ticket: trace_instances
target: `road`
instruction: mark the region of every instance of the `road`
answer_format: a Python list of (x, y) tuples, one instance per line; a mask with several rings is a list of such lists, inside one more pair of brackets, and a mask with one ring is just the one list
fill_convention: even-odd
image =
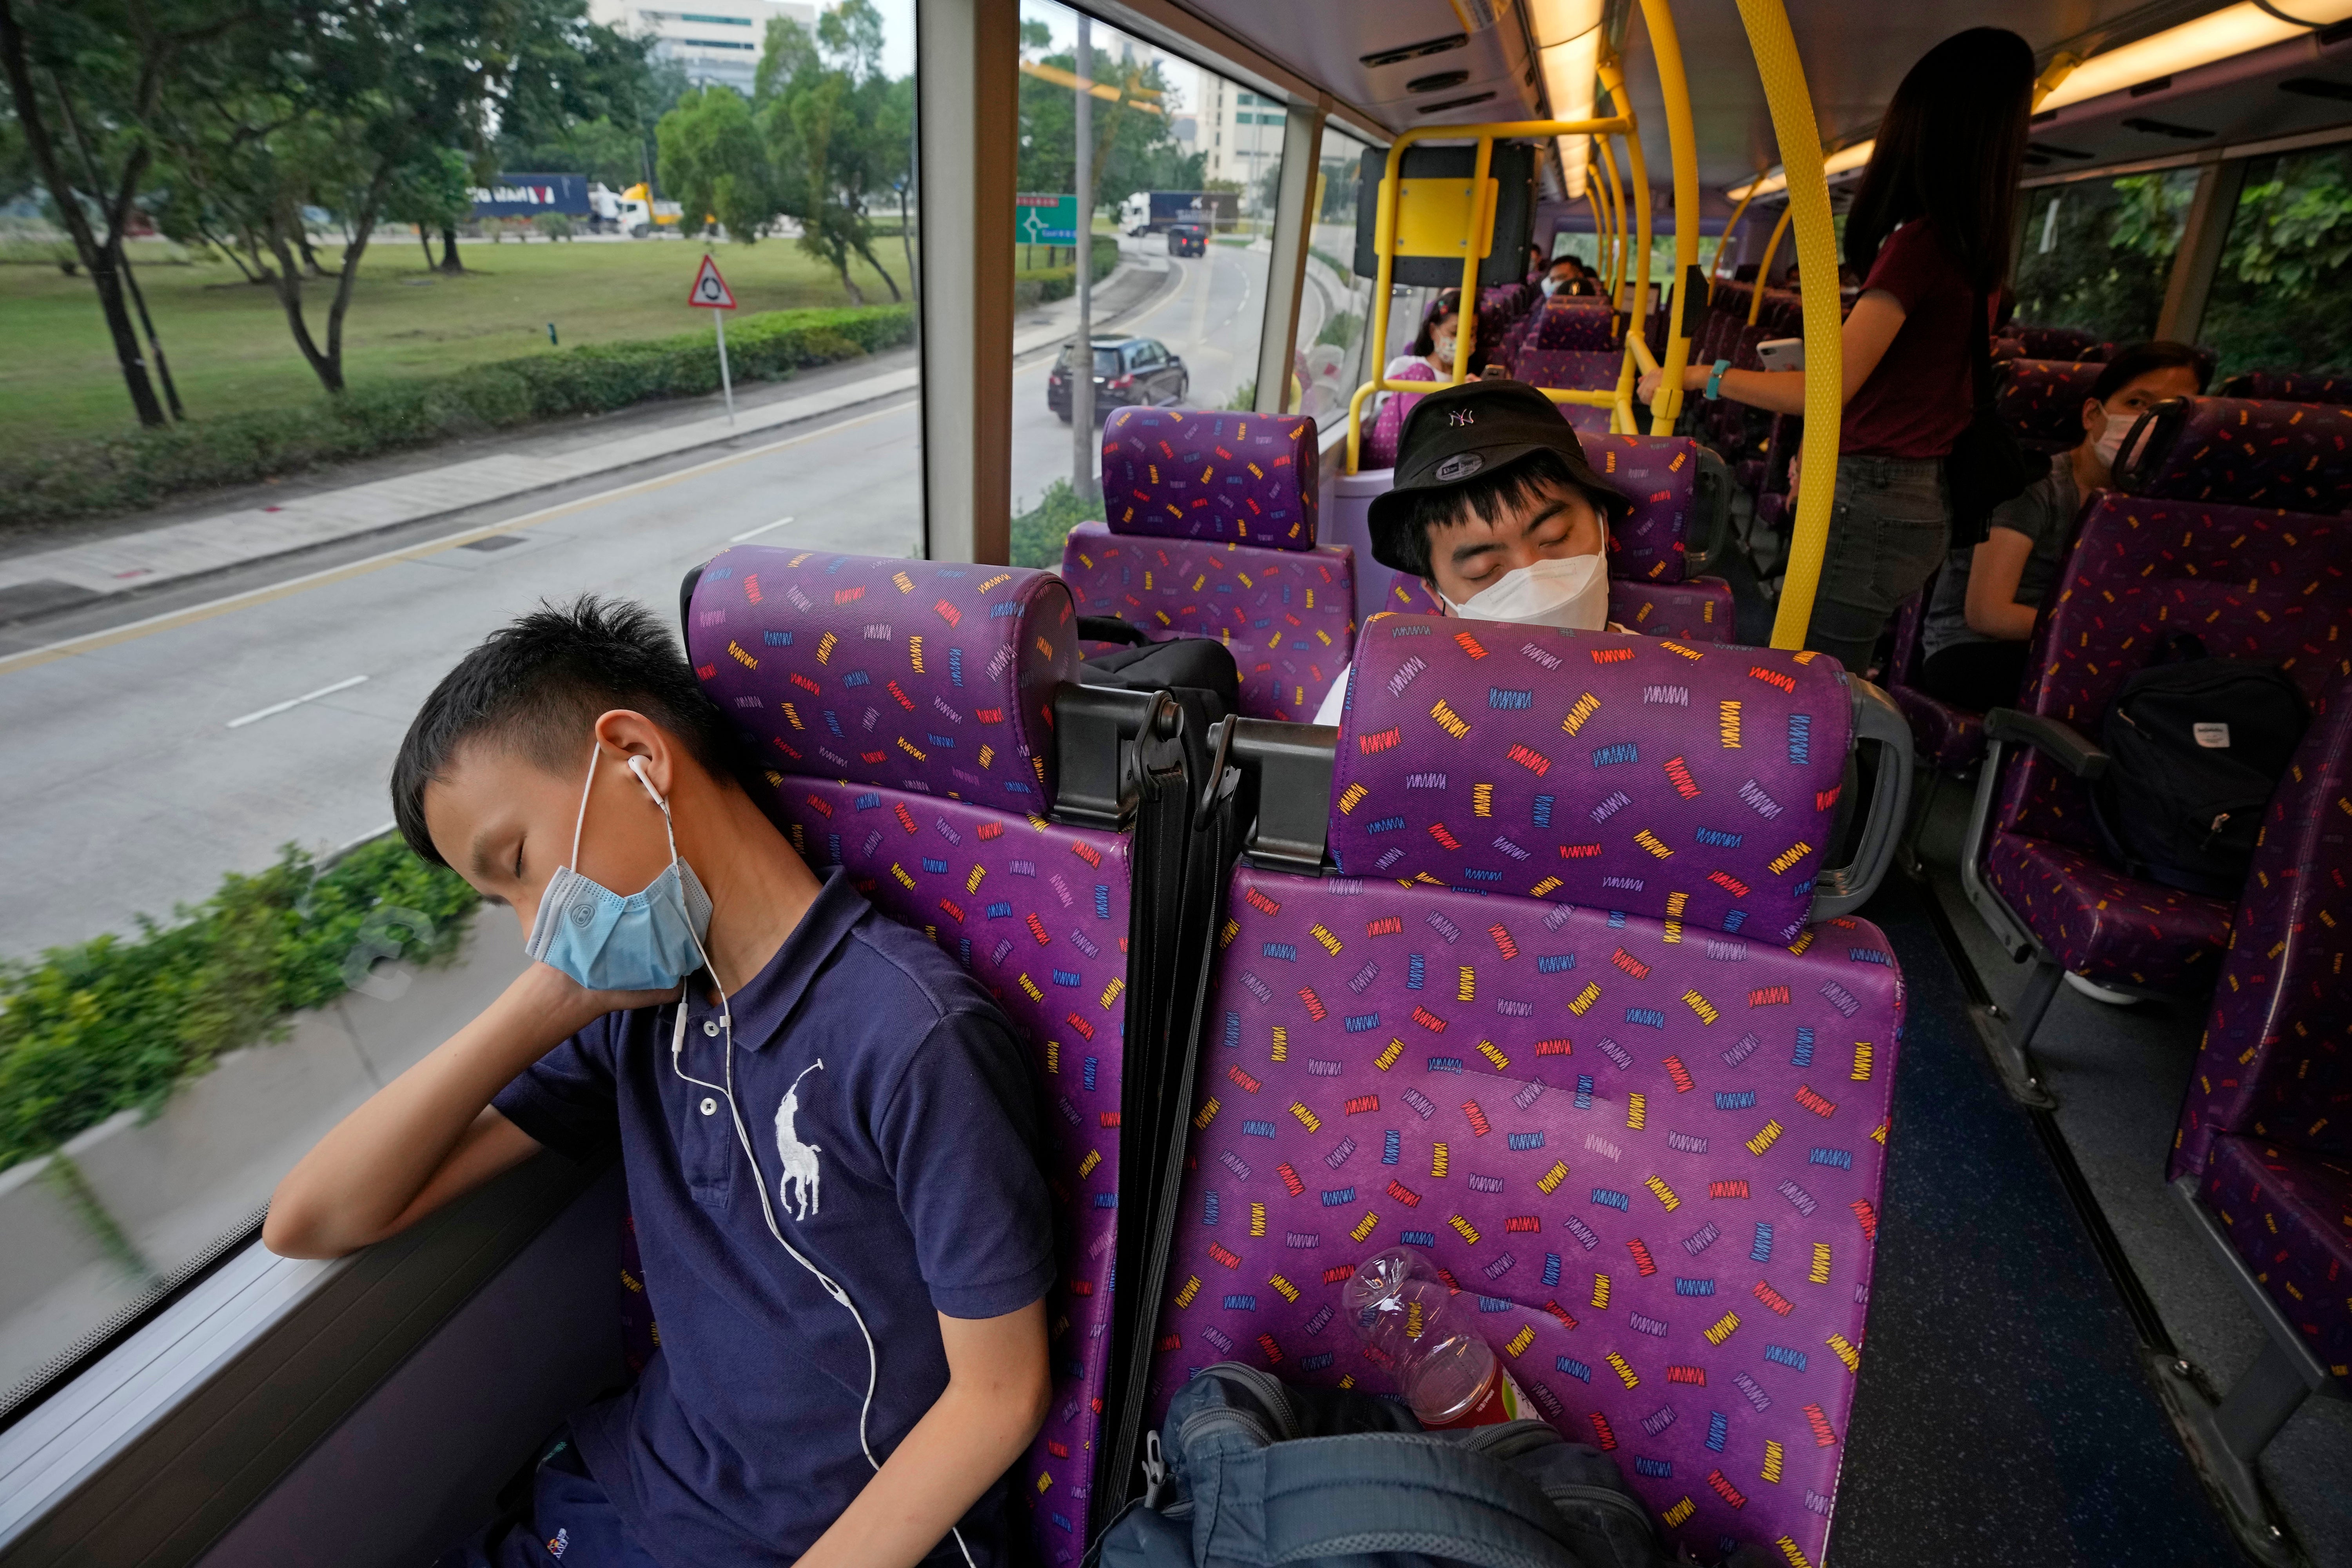
[[(910, 396), (850, 411), (824, 425), (646, 476), (612, 475), (575, 500), (520, 501), (463, 521), (488, 536), (450, 543), (451, 524), (408, 536), (277, 563), (259, 575), (184, 595), (151, 624), (122, 626), (67, 657), (0, 668), (0, 880), (26, 894), (0, 906), (0, 958), (114, 932), (211, 893), (226, 870), (259, 870), (289, 841), (314, 850), (348, 843), (386, 824), (388, 766), (411, 715), (454, 659), (491, 629), (544, 600), (593, 593), (638, 597), (670, 618), (682, 574), (732, 541), (910, 556), (920, 552), (919, 411)], [(1177, 258), (1173, 284), (1118, 328), (1161, 338), (1193, 367), (1192, 402), (1219, 404), (1253, 374), (1265, 255), (1215, 246), (1205, 258)], [(1014, 489), (1029, 496), (1068, 470), (1069, 431), (1045, 405), (1047, 352), (1015, 368)]]

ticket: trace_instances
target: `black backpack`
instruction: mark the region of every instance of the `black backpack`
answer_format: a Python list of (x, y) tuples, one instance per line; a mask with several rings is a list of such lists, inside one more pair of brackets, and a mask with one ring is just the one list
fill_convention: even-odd
[(2147, 667), (2127, 679), (2103, 722), (2102, 743), (2110, 762), (2093, 794), (2095, 825), (2120, 868), (2137, 877), (2201, 895), (2234, 900), (2243, 885), (2266, 806), (2308, 723), (2308, 711), (2298, 686), (2273, 663), (2208, 656), (2199, 637), (2184, 633), (2159, 641)]
[(1149, 692), (1168, 689), (1185, 710), (1184, 743), (1196, 779), (1205, 779), (1211, 763), (1206, 746), (1210, 726), (1238, 710), (1239, 685), (1237, 666), (1230, 649), (1219, 640), (1185, 637), (1155, 643), (1136, 625), (1109, 616), (1080, 616), (1076, 626), (1081, 639), (1131, 644), (1083, 659), (1078, 674), (1081, 684)]

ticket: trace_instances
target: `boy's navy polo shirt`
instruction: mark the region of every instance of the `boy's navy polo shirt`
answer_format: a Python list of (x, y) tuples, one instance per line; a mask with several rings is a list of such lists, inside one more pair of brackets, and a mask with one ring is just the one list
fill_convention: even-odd
[[(759, 1198), (762, 1181), (782, 1236), (845, 1291), (871, 1334), (880, 1366), (864, 1430), (874, 1461), (884, 1461), (945, 1389), (948, 1369), (936, 1314), (979, 1320), (1016, 1310), (1043, 1297), (1054, 1272), (1047, 1194), (1034, 1155), (1037, 1099), (1025, 1054), (986, 992), (922, 936), (877, 915), (837, 869), (765, 969), (733, 995), (733, 1098), (760, 1168), (754, 1178), (730, 1113), (723, 1014), (696, 995), (677, 1068), (670, 1058), (676, 1005), (611, 1015), (551, 1051), (499, 1094), (496, 1108), (535, 1140), (577, 1159), (619, 1140), (648, 1290), (663, 1348), (631, 1390), (573, 1418), (582, 1454), (634, 1535), (667, 1564), (788, 1563), (806, 1551), (873, 1476), (859, 1434), (870, 1363), (858, 1323), (771, 1234)], [(1014, 1521), (1001, 1482), (965, 1516), (963, 1538), (982, 1568), (1007, 1561)], [(940, 1560), (962, 1562), (950, 1540)]]

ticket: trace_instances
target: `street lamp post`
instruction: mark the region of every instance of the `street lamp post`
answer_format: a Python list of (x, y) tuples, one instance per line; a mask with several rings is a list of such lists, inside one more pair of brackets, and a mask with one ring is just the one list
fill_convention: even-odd
[(1076, 254), (1076, 336), (1071, 357), (1070, 380), (1073, 439), (1073, 489), (1081, 501), (1091, 503), (1098, 498), (1094, 449), (1094, 389), (1091, 340), (1091, 211), (1093, 200), (1090, 18), (1081, 11), (1076, 19), (1075, 128)]

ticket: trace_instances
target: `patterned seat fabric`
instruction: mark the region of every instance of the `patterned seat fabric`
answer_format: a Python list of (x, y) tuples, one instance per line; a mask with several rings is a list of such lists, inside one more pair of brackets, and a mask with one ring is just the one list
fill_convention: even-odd
[(1102, 480), (1107, 517), (1113, 531), (1296, 551), (1315, 546), (1318, 459), (1316, 421), (1310, 417), (1162, 408), (1115, 409), (1106, 420), (1102, 450)]
[(2229, 939), (2231, 908), (2227, 902), (2134, 879), (2111, 869), (2090, 854), (2021, 835), (2002, 834), (1989, 847), (1984, 874), (1989, 881), (2027, 922), (2064, 967), (2095, 979), (2119, 980), (2151, 990), (2200, 993), (2213, 984), (2221, 950)]
[[(1381, 405), (1371, 427), (1363, 438), (1360, 467), (1363, 468), (1392, 468), (1405, 418), (1424, 395), (1401, 393), (1389, 395)], [(1391, 380), (1436, 383), (1436, 373), (1423, 361), (1417, 360), (1402, 368)]]
[(2153, 432), (2118, 479), (2118, 487), (2135, 496), (2187, 500), (2218, 500), (2322, 515), (2338, 514), (2352, 507), (2352, 408), (2209, 397), (2180, 400), (2155, 416)]
[(2352, 1275), (2352, 1158), (2312, 1154), (2288, 1145), (2225, 1133), (2215, 1139), (2200, 1185), (2201, 1199), (2221, 1220), (2232, 1244), (2290, 1322), (2338, 1379), (2352, 1378), (2352, 1300), (2344, 1284)]
[[(2229, 506), (2108, 494), (2086, 509), (2059, 586), (2036, 631), (2021, 709), (2063, 720), (2095, 741), (2108, 706), (2159, 636), (2194, 630), (2215, 655), (2275, 661), (2314, 699), (2337, 668), (2352, 584), (2341, 563), (2350, 525), (2338, 520)], [(2119, 907), (2088, 921), (2082, 895), (2053, 887), (2051, 878), (2077, 884), (2103, 862), (2085, 787), (2037, 752), (2011, 752), (1991, 818), (1985, 865), (2031, 906), (2011, 905), (2036, 936), (2092, 979), (2145, 976), (2149, 988), (2195, 994), (2214, 981), (2229, 909), (2106, 872), (2095, 896)], [(2169, 449), (2188, 468), (2187, 442)]]
[(2337, 679), (2317, 701), (2303, 742), (2267, 811), (2237, 918), (2240, 929), (2227, 956), (2183, 1107), (2169, 1175), (2201, 1174), (2215, 1137), (2226, 1134), (2293, 1144), (2317, 1157), (2352, 1161), (2352, 1056), (2340, 1046), (2352, 1018), (2352, 994), (2342, 979), (2352, 934), (2346, 889), (2352, 869), (2352, 680)]
[(1929, 695), (1916, 684), (1924, 659), (1923, 635), (1925, 606), (1934, 595), (1934, 578), (1925, 588), (1904, 602), (1897, 615), (1890, 667), (1893, 676), (1886, 689), (1905, 716), (1912, 731), (1916, 753), (1943, 772), (1961, 772), (1980, 761), (1986, 750), (1982, 715), (1950, 706)]
[(2078, 447), (2085, 437), (2080, 411), (2105, 366), (2097, 363), (2011, 360), (1996, 396), (1996, 414), (2023, 443), (2052, 453)]
[(1017, 1472), (1045, 1562), (1076, 1563), (1090, 1536), (1089, 1477), (1109, 1345), (1130, 882), (1127, 837), (1048, 824), (1056, 783), (1050, 710), (1055, 689), (1076, 679), (1071, 597), (1049, 573), (743, 546), (720, 553), (701, 574), (688, 607), (689, 649), (699, 679), (774, 771), (768, 805), (813, 868), (844, 867), (877, 910), (926, 933), (987, 985), (1033, 1048), (1045, 1101), (1041, 1161), (1055, 1200), (1059, 1276), (1048, 1298), (1054, 1399), (1045, 1427)]
[[(1339, 737), (1328, 851), (1343, 872), (1580, 903), (1787, 942), (1803, 926), (1841, 784), (1853, 721), (1843, 672), (1818, 656), (1413, 616), (1390, 616), (1368, 625), (1357, 647)], [(1421, 764), (1399, 775), (1390, 753), (1402, 748)]]
[(2219, 391), (2226, 397), (2333, 405), (2352, 404), (2352, 377), (2285, 372), (2254, 371), (2230, 378)]
[(1615, 333), (1614, 314), (1607, 301), (1589, 296), (1553, 295), (1535, 317), (1536, 325), (1527, 346), (1537, 351), (1577, 351), (1622, 353), (1623, 346)]
[(2004, 335), (2014, 337), (2022, 342), (2027, 355), (2032, 359), (2049, 361), (2073, 361), (2082, 357), (2084, 352), (2099, 346), (2100, 342), (2095, 334), (2078, 329), (2011, 323)]
[(1510, 367), (1514, 378), (1540, 388), (1596, 391), (1614, 389), (1618, 384), (1624, 356), (1621, 351), (1598, 351), (1522, 349)]
[[(1750, 812), (1713, 768), (1644, 752), (1582, 781), (1584, 745), (1680, 674), (1691, 705), (1671, 704), (1685, 742), (1702, 712), (1724, 721), (1700, 736), (1744, 779), (1832, 690), (1791, 657), (1741, 650), (1727, 679), (1656, 642), (1610, 666), (1593, 697), (1580, 668), (1601, 639), (1521, 627), (1514, 635), (1547, 657), (1541, 709), (1487, 704), (1500, 664), (1540, 667), (1515, 644), (1423, 663), (1390, 705), (1343, 728), (1330, 827), (1351, 868), (1370, 816), (1421, 796), (1444, 798), (1445, 822), (1519, 838), (1559, 868), (1559, 825), (1648, 824), (1673, 858), (1635, 848), (1651, 885), (1631, 902), (1583, 878), (1596, 908), (1522, 896), (1535, 857), (1487, 896), (1427, 883), (1459, 876), (1460, 857), (1420, 824), (1388, 836), (1429, 846), (1360, 880), (1235, 870), (1207, 1011), (1187, 1169), (1157, 1328), (1154, 1411), (1202, 1364), (1236, 1358), (1306, 1383), (1392, 1387), (1353, 1340), (1336, 1295), (1361, 1256), (1399, 1242), (1430, 1252), (1543, 1419), (1610, 1452), (1675, 1541), (1710, 1558), (1748, 1542), (1795, 1565), (1822, 1561), (1863, 1340), (1904, 992), (1886, 942), (1867, 923), (1842, 919), (1770, 940), (1762, 909), (1738, 936), (1710, 929), (1720, 910), (1661, 919), (1633, 910), (1680, 909), (1660, 874), (1696, 895), (1719, 860), (1689, 822), (1701, 806)], [(1843, 717), (1814, 737), (1811, 763), (1765, 784), (1791, 801), (1768, 832), (1828, 820), (1804, 790), (1836, 779), (1844, 759)], [(1437, 640), (1403, 616), (1368, 626), (1356, 668), (1382, 694)], [(1561, 742), (1555, 772), (1534, 775), (1503, 715)], [(1419, 728), (1393, 745), (1368, 727), (1409, 710)], [(1751, 686), (1735, 717), (1712, 700)]]
[(1066, 542), (1063, 572), (1082, 615), (1116, 616), (1139, 626), (1154, 637), (1201, 637), (1220, 639), (1232, 649), (1239, 668), (1241, 711), (1253, 717), (1307, 721), (1345, 665), (1353, 637), (1354, 552), (1344, 546), (1322, 546), (1304, 554), (1160, 539), (1118, 537), (1097, 522), (1075, 526)]

